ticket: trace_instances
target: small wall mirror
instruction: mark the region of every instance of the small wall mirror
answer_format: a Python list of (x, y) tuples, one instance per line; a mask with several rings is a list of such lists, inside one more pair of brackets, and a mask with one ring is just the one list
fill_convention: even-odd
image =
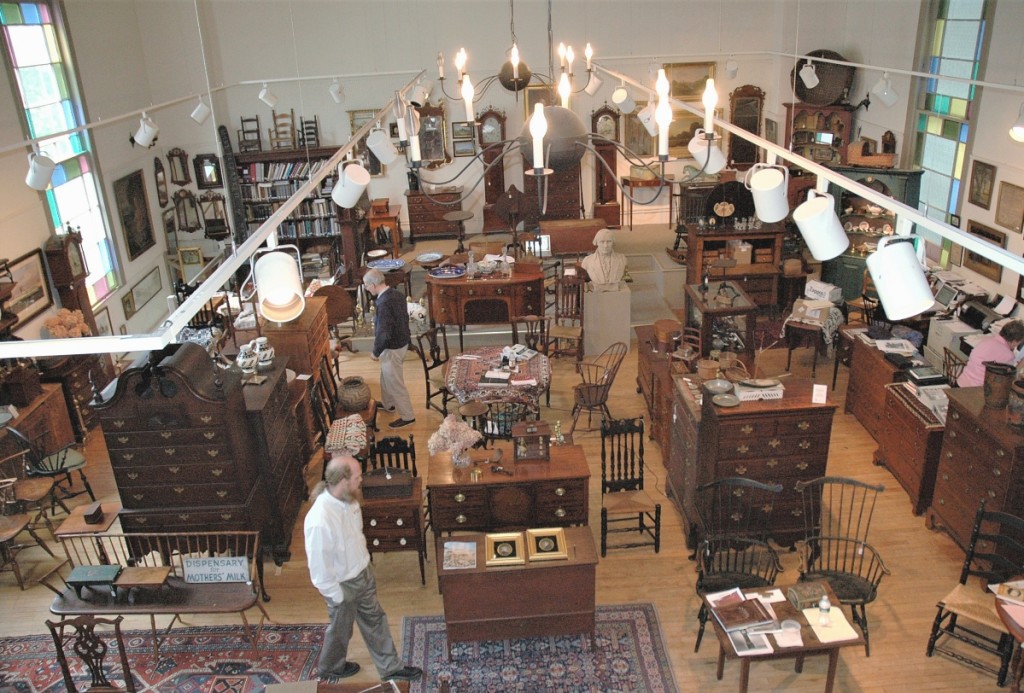
[(187, 167), (187, 155), (181, 148), (174, 148), (169, 151), (167, 155), (170, 169), (170, 176), (171, 182), (177, 185), (188, 185), (191, 181), (191, 177)]
[[(761, 89), (752, 85), (744, 85), (733, 91), (730, 95), (730, 122), (734, 125), (754, 134), (760, 136), (763, 107), (765, 95)], [(753, 164), (758, 162), (759, 152), (756, 145), (740, 137), (735, 136), (730, 133), (729, 154), (729, 167), (741, 170), (749, 169)]]
[(223, 186), (219, 161), (217, 155), (212, 154), (202, 154), (196, 155), (193, 159), (193, 165), (196, 175), (196, 181), (197, 187), (201, 189), (218, 188)]
[(441, 166), (449, 161), (446, 146), (447, 133), (446, 128), (444, 107), (424, 105), (417, 109), (420, 115), (420, 129), (419, 133), (422, 162), (429, 167), (434, 168)]
[(188, 190), (179, 190), (174, 193), (174, 206), (176, 219), (179, 232), (192, 232), (203, 228), (198, 206), (195, 198), (192, 192)]
[(202, 194), (199, 199), (199, 205), (205, 229), (205, 237), (214, 240), (221, 240), (228, 237), (230, 233), (224, 201), (224, 196), (219, 193), (209, 191)]
[(167, 206), (169, 200), (165, 168), (160, 158), (154, 158), (154, 173), (159, 206), (163, 208)]

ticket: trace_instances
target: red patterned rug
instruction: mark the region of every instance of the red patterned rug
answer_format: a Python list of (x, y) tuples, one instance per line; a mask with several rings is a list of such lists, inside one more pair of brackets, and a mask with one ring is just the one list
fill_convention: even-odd
[(640, 693), (674, 693), (678, 691), (662, 637), (655, 607), (648, 603), (597, 607), (596, 647), (592, 648), (579, 636), (571, 636), (455, 644), (450, 663), (446, 657), (447, 641), (443, 616), (406, 617), (403, 622), (402, 658), (427, 672), (424, 681), (413, 683), (410, 693), (425, 693), (436, 690), (438, 681), (450, 680), (452, 692), (499, 691), (503, 693), (563, 693), (625, 691)]
[[(260, 656), (255, 657), (240, 628), (208, 627), (181, 628), (162, 639), (160, 661), (155, 661), (152, 654), (152, 638), (149, 630), (131, 630), (123, 633), (138, 692), (185, 693), (257, 693), (269, 684), (315, 679), (324, 626), (320, 625), (265, 625), (259, 646)], [(0, 693), (24, 693), (65, 691), (62, 673), (55, 657), (53, 639), (48, 635), (0, 638)], [(76, 667), (76, 680), (85, 689), (91, 680), (75, 656), (70, 659)], [(117, 654), (113, 651), (107, 655), (107, 662), (117, 662)], [(120, 679), (115, 678), (116, 685), (123, 685)], [(111, 671), (119, 673), (119, 666)]]

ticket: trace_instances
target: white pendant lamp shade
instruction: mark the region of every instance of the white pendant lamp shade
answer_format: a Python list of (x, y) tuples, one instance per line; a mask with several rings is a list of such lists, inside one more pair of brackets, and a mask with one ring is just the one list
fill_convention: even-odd
[(930, 309), (934, 303), (934, 299), (910, 237), (890, 236), (880, 240), (876, 251), (868, 256), (866, 263), (883, 308), (890, 320), (900, 320), (920, 314)]
[(140, 119), (139, 127), (133, 137), (135, 143), (141, 146), (146, 147), (151, 146), (156, 139), (159, 132), (159, 128), (155, 122), (145, 112)]
[(288, 322), (300, 316), (304, 310), (305, 302), (302, 282), (296, 257), (282, 251), (264, 253), (256, 260), (253, 275), (258, 295), (258, 310), (265, 319), (277, 322)]
[(1024, 104), (1022, 104), (1020, 109), (1018, 121), (1009, 129), (1009, 134), (1012, 139), (1018, 142), (1024, 142)]
[(871, 93), (875, 96), (887, 107), (891, 107), (897, 102), (899, 97), (897, 93), (893, 90), (890, 78), (888, 73), (883, 73), (883, 75), (873, 87)]
[(817, 77), (815, 67), (812, 63), (808, 62), (800, 69), (799, 74), (800, 78), (808, 89), (812, 89), (818, 86), (819, 82), (819, 78)]
[(687, 146), (689, 152), (703, 172), (707, 174), (716, 174), (726, 166), (726, 158), (714, 140), (709, 141), (705, 136), (704, 128), (698, 128), (695, 132)]
[(637, 117), (651, 136), (657, 136), (658, 132), (658, 126), (656, 120), (656, 104), (652, 101), (637, 113)]
[(636, 109), (636, 104), (634, 100), (630, 95), (628, 89), (624, 86), (619, 86), (613, 91), (612, 98), (613, 104), (618, 108), (621, 113), (626, 114), (632, 113)]
[(385, 165), (392, 165), (399, 157), (399, 152), (385, 132), (378, 129), (371, 132), (367, 137), (366, 142), (368, 147), (381, 163)]
[(267, 84), (264, 83), (258, 97), (264, 104), (271, 108), (274, 108), (278, 99), (270, 90)]
[(211, 113), (211, 109), (201, 99), (199, 101), (191, 113), (190, 116), (196, 123), (201, 124), (205, 122)]
[(355, 206), (370, 182), (370, 174), (361, 164), (349, 164), (339, 171), (339, 179), (331, 194), (332, 200), (340, 207), (349, 209)]
[(807, 200), (793, 212), (793, 220), (796, 224), (813, 257), (819, 261), (830, 260), (842, 254), (849, 246), (849, 239), (835, 212), (835, 202), (832, 195), (811, 190)]
[(28, 156), (28, 171), (25, 181), (27, 186), (33, 189), (41, 191), (46, 189), (49, 185), (56, 163), (49, 157), (41, 153), (32, 152)]
[(783, 220), (789, 214), (788, 189), (788, 169), (782, 166), (759, 163), (754, 165), (748, 170), (744, 180), (746, 188), (751, 191), (755, 207), (755, 213), (761, 221), (771, 223)]

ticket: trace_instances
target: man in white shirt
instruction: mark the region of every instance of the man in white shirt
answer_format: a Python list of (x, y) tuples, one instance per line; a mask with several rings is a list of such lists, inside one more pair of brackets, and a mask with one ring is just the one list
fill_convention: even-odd
[(362, 474), (359, 462), (346, 452), (335, 453), (325, 469), (325, 478), (314, 491), (314, 501), (304, 521), (305, 546), (311, 581), (325, 599), (329, 615), (318, 666), (320, 679), (330, 681), (352, 676), (360, 670), (359, 664), (347, 660), (347, 649), (353, 630), (353, 623), (357, 623), (381, 679), (415, 680), (423, 674), (418, 667), (402, 666), (389, 628), (388, 619), (379, 602), (363, 529), (363, 520), (360, 506)]

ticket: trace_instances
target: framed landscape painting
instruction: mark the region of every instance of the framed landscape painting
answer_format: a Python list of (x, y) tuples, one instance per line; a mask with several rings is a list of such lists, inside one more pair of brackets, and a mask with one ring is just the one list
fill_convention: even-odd
[[(1002, 266), (995, 262), (972, 251), (965, 249), (963, 260), (963, 267), (970, 269), (991, 280), (997, 282), (1001, 281), (1002, 275)], [(969, 234), (973, 235), (1001, 248), (1006, 248), (1007, 242), (1007, 237), (1005, 233), (986, 226), (975, 221), (969, 221), (967, 230)]]
[(715, 76), (716, 62), (693, 62), (691, 63), (671, 63), (662, 65), (670, 84), (670, 97), (683, 101), (700, 101), (708, 79)]

